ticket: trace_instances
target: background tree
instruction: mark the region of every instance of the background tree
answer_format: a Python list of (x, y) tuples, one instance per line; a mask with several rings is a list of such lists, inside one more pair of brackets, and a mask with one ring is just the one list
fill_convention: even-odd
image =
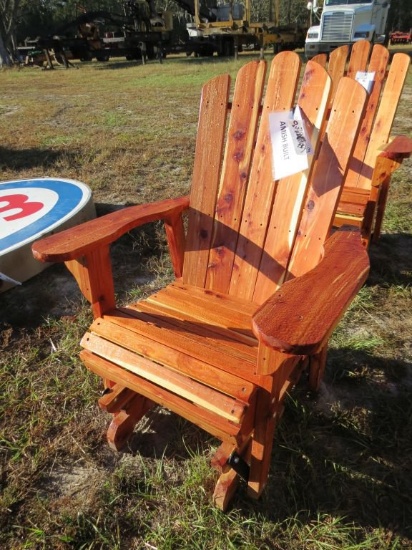
[(12, 62), (11, 52), (15, 51), (15, 38), (16, 24), (19, 8), (20, 0), (0, 0), (0, 67), (10, 65)]
[(401, 30), (402, 31), (409, 31), (412, 27), (412, 5), (410, 0), (391, 0), (391, 7), (389, 11), (388, 18), (388, 23), (387, 27), (389, 31)]

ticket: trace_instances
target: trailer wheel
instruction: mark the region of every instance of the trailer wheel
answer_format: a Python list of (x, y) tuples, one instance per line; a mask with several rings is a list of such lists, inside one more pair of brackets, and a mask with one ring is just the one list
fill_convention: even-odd
[(109, 54), (96, 54), (96, 57), (97, 61), (106, 62), (109, 60), (110, 56)]
[(93, 58), (93, 54), (89, 51), (88, 51), (84, 53), (79, 57), (80, 61), (85, 62), (91, 61)]
[(224, 57), (233, 57), (235, 54), (235, 45), (233, 41), (234, 40), (227, 39), (223, 41), (221, 47), (219, 51), (219, 56)]

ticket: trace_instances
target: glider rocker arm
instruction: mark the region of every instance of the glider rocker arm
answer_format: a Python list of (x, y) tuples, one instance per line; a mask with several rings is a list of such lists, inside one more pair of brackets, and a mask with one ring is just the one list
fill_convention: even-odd
[(369, 261), (367, 251), (363, 246), (358, 232), (337, 231), (325, 244), (325, 255), (316, 267), (304, 275), (287, 282), (259, 308), (253, 319), (253, 329), (261, 344), (284, 353), (298, 355), (312, 355), (320, 352), (326, 344), (331, 334), (351, 302), (365, 281), (369, 271)]

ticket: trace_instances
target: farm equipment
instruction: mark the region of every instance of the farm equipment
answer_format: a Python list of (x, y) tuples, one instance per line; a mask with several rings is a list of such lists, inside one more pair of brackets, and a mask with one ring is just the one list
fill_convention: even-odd
[(229, 56), (235, 55), (243, 50), (260, 50), (272, 45), (275, 52), (303, 47), (306, 33), (307, 26), (296, 23), (284, 26), (279, 26), (279, 0), (275, 1), (274, 11), (272, 3), (270, 7), (270, 19), (275, 12), (274, 22), (251, 22), (251, 4), (250, 0), (241, 3), (233, 1), (208, 8), (206, 0), (175, 0), (177, 4), (186, 10), (194, 19), (186, 25), (189, 36), (188, 47), (188, 53), (194, 53), (198, 55), (211, 55), (215, 54)]
[(390, 44), (408, 44), (412, 42), (412, 28), (409, 32), (395, 31), (390, 33), (389, 36)]
[(157, 13), (153, 0), (127, 0), (123, 2), (124, 14), (118, 14), (102, 11), (87, 12), (57, 29), (51, 37), (26, 41), (24, 51), (28, 58), (35, 50), (37, 58), (51, 67), (53, 58), (59, 63), (69, 67), (70, 59), (107, 61), (111, 57), (125, 57), (129, 59), (162, 59), (168, 52), (185, 50), (186, 54), (232, 56), (244, 50), (260, 51), (270, 46), (276, 52), (303, 47), (308, 25), (297, 20), (293, 23), (281, 26), (279, 22), (279, 0), (274, 0), (270, 5), (268, 22), (251, 22), (251, 1), (221, 3), (217, 5), (217, 0), (173, 0), (193, 19), (186, 25), (187, 35), (185, 40), (181, 40), (177, 49), (172, 14), (168, 11)]
[(32, 53), (30, 49), (46, 57), (47, 62), (50, 66), (52, 57), (59, 63), (68, 66), (71, 59), (78, 59), (82, 61), (88, 61), (95, 58), (99, 61), (106, 61), (113, 56), (124, 56), (128, 59), (161, 59), (172, 38), (172, 18), (168, 12), (158, 13), (154, 10), (153, 2), (145, 0), (129, 0), (124, 3), (124, 14), (117, 14), (104, 11), (85, 12), (75, 19), (58, 28), (51, 37), (26, 40), (25, 48), (28, 56)]

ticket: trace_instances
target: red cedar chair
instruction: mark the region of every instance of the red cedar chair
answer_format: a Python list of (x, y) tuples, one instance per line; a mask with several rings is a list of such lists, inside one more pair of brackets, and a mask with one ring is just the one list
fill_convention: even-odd
[[(103, 378), (106, 392), (98, 404), (113, 416), (107, 435), (112, 448), (122, 448), (140, 418), (156, 403), (164, 406), (206, 430), (222, 442), (211, 463), (220, 473), (214, 494), (215, 503), (225, 510), (241, 476), (247, 481), (249, 494), (256, 499), (262, 493), (268, 476), (275, 427), (282, 415), (284, 395), (308, 366), (310, 387), (317, 388), (325, 366), (328, 338), (368, 274), (368, 258), (358, 232), (339, 231), (330, 236), (332, 223), (351, 158), (366, 100), (366, 91), (351, 78), (341, 78), (326, 128), (324, 128), (330, 93), (330, 77), (318, 63), (308, 62), (299, 94), (295, 97), (302, 65), (297, 54), (285, 51), (273, 59), (266, 84), (266, 62), (256, 60), (240, 68), (230, 103), (230, 76), (218, 76), (203, 86), (200, 108), (191, 196), (129, 207), (33, 244), (34, 256), (42, 261), (65, 262), (91, 305), (95, 319), (82, 340), (81, 357), (86, 367)], [(133, 228), (159, 219), (164, 221), (176, 281), (146, 299), (123, 308), (116, 305), (109, 249), (112, 242)], [(268, 113), (290, 109), (296, 102), (310, 126), (317, 159), (304, 171), (273, 182)], [(182, 213), (188, 214), (188, 227), (185, 235)]]
[(312, 59), (327, 68), (332, 80), (332, 101), (341, 76), (356, 78), (358, 71), (375, 73), (373, 86), (368, 98), (367, 106), (339, 203), (334, 222), (335, 227), (351, 224), (360, 227), (363, 238), (366, 244), (377, 241), (380, 235), (392, 174), (412, 152), (412, 140), (404, 136), (393, 138), (390, 134), (410, 63), (410, 56), (405, 53), (395, 53), (390, 62), (390, 52), (383, 46), (376, 43), (371, 50), (371, 44), (365, 39), (354, 44), (351, 50), (345, 45), (333, 51), (328, 61), (324, 53)]

